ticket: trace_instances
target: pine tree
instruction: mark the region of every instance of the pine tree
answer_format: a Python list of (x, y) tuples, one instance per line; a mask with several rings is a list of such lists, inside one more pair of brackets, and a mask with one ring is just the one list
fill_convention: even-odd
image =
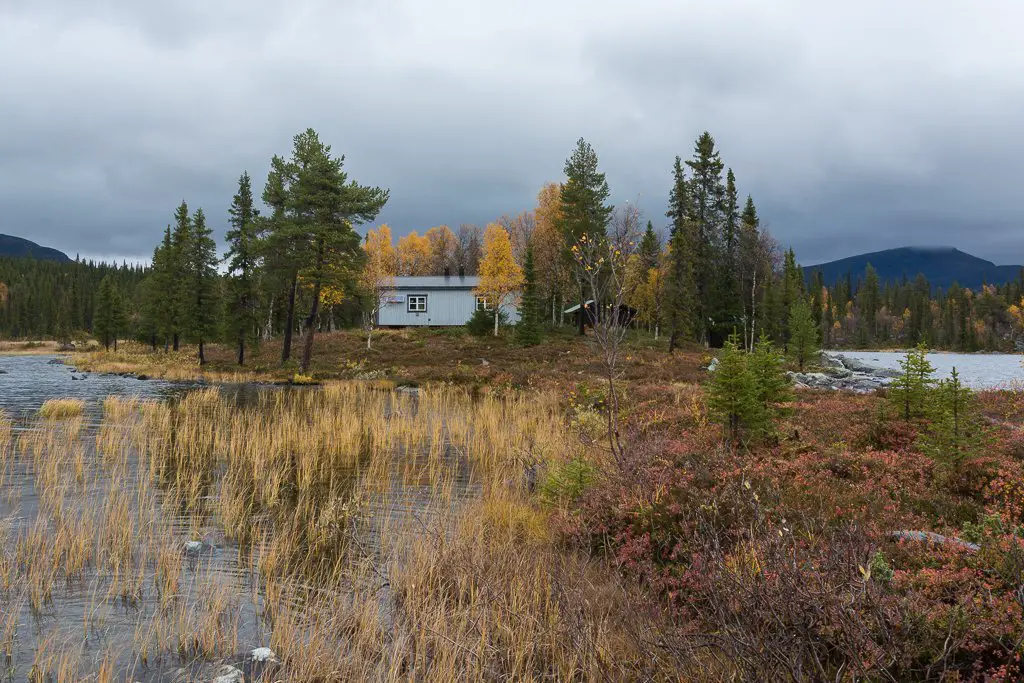
[(230, 330), (238, 345), (237, 365), (244, 365), (246, 341), (255, 338), (256, 321), (256, 306), (258, 294), (258, 211), (254, 209), (250, 177), (245, 171), (239, 179), (239, 187), (229, 210), (229, 222), (231, 226), (226, 235), (230, 247), (225, 257), (231, 279), (229, 285), (229, 298), (227, 310)]
[[(610, 192), (604, 173), (598, 172), (598, 157), (589, 143), (580, 137), (572, 154), (565, 163), (564, 171), (567, 179), (561, 188), (561, 210), (559, 221), (564, 240), (567, 267), (572, 268), (575, 263), (570, 249), (584, 236), (597, 242), (605, 237), (607, 226), (611, 218), (613, 207), (607, 203)], [(583, 280), (577, 276), (579, 297), (578, 333), (583, 336), (586, 322), (584, 312), (586, 304)]]
[(523, 270), (524, 284), (520, 307), (520, 318), (515, 328), (516, 338), (520, 345), (528, 347), (538, 345), (542, 340), (542, 335), (540, 305), (537, 294), (537, 278), (532, 247), (528, 247)]
[(217, 278), (216, 265), (218, 261), (215, 244), (211, 231), (206, 224), (205, 216), (201, 208), (195, 211), (191, 221), (190, 237), (183, 255), (182, 262), (185, 272), (183, 291), (185, 295), (183, 304), (184, 328), (189, 338), (198, 344), (198, 358), (200, 365), (205, 364), (205, 343), (215, 336), (217, 319)]
[(298, 277), (300, 266), (308, 257), (306, 253), (308, 245), (303, 242), (301, 233), (293, 229), (288, 211), (288, 198), (287, 187), (294, 174), (294, 166), (281, 157), (273, 156), (262, 196), (263, 201), (272, 211), (263, 224), (263, 255), (269, 276), (286, 290), (285, 317), (283, 331), (281, 363), (286, 363), (290, 359), (293, 333), (295, 326), (295, 309), (298, 286)]
[(817, 325), (814, 320), (810, 306), (804, 298), (800, 297), (790, 307), (788, 324), (790, 333), (789, 352), (797, 364), (799, 371), (803, 372), (806, 363), (815, 356), (818, 350), (818, 342)]

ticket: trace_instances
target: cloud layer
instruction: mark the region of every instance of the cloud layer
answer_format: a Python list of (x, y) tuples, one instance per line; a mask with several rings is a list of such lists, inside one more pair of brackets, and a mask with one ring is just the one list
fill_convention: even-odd
[(75, 253), (122, 258), (146, 258), (181, 198), (204, 207), (221, 236), (237, 176), (247, 169), (261, 186), (271, 154), (289, 152), (291, 135), (311, 125), (342, 154), (352, 178), (391, 188), (392, 199), (382, 217), (401, 232), (442, 223), (486, 222), (501, 214), (531, 208), (541, 183), (557, 179), (576, 138), (584, 135), (597, 149), (617, 202), (639, 198), (647, 216), (662, 223), (673, 156), (689, 156), (694, 137), (705, 128), (714, 134), (744, 193), (752, 193), (773, 233), (805, 263), (906, 244), (950, 244), (1000, 263), (1024, 262), (1017, 195), (1024, 169), (1024, 51), (1017, 49), (1017, 28), (1024, 23), (1024, 8), (1011, 1), (988, 0), (982, 7), (952, 0), (866, 1), (845, 6), (803, 0), (694, 2), (525, 0), (503, 4), (462, 1), (192, 0), (164, 3), (7, 0), (0, 5), (0, 206), (0, 229)]

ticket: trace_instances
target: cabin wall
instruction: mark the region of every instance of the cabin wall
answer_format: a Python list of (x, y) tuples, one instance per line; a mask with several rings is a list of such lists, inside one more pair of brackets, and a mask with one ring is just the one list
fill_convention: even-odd
[[(378, 324), (382, 326), (463, 326), (475, 312), (476, 296), (471, 289), (402, 289), (389, 291), (379, 313)], [(408, 312), (407, 307), (407, 295), (427, 295), (427, 312)], [(510, 324), (518, 322), (518, 310), (513, 306), (506, 306), (504, 310)]]

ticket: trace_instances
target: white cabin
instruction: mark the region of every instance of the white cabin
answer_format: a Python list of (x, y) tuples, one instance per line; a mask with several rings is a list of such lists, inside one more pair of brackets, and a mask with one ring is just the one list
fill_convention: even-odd
[[(480, 278), (476, 276), (403, 276), (395, 278), (395, 286), (387, 290), (383, 298), (378, 317), (378, 324), (383, 327), (420, 326), (464, 326), (476, 310), (482, 308), (489, 310), (492, 305), (483, 298), (476, 295), (473, 290), (479, 285)], [(519, 317), (517, 307), (507, 303), (503, 308), (508, 324), (515, 324)]]

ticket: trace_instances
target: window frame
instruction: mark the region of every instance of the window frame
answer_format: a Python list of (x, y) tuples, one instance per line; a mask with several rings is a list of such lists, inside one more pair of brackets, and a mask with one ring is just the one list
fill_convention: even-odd
[(487, 297), (485, 296), (476, 296), (475, 301), (475, 310), (491, 311), (492, 307)]
[[(407, 313), (426, 313), (428, 308), (428, 294), (411, 294), (406, 296)], [(414, 309), (414, 300), (416, 302), (416, 306)], [(422, 308), (418, 307), (421, 303)]]

